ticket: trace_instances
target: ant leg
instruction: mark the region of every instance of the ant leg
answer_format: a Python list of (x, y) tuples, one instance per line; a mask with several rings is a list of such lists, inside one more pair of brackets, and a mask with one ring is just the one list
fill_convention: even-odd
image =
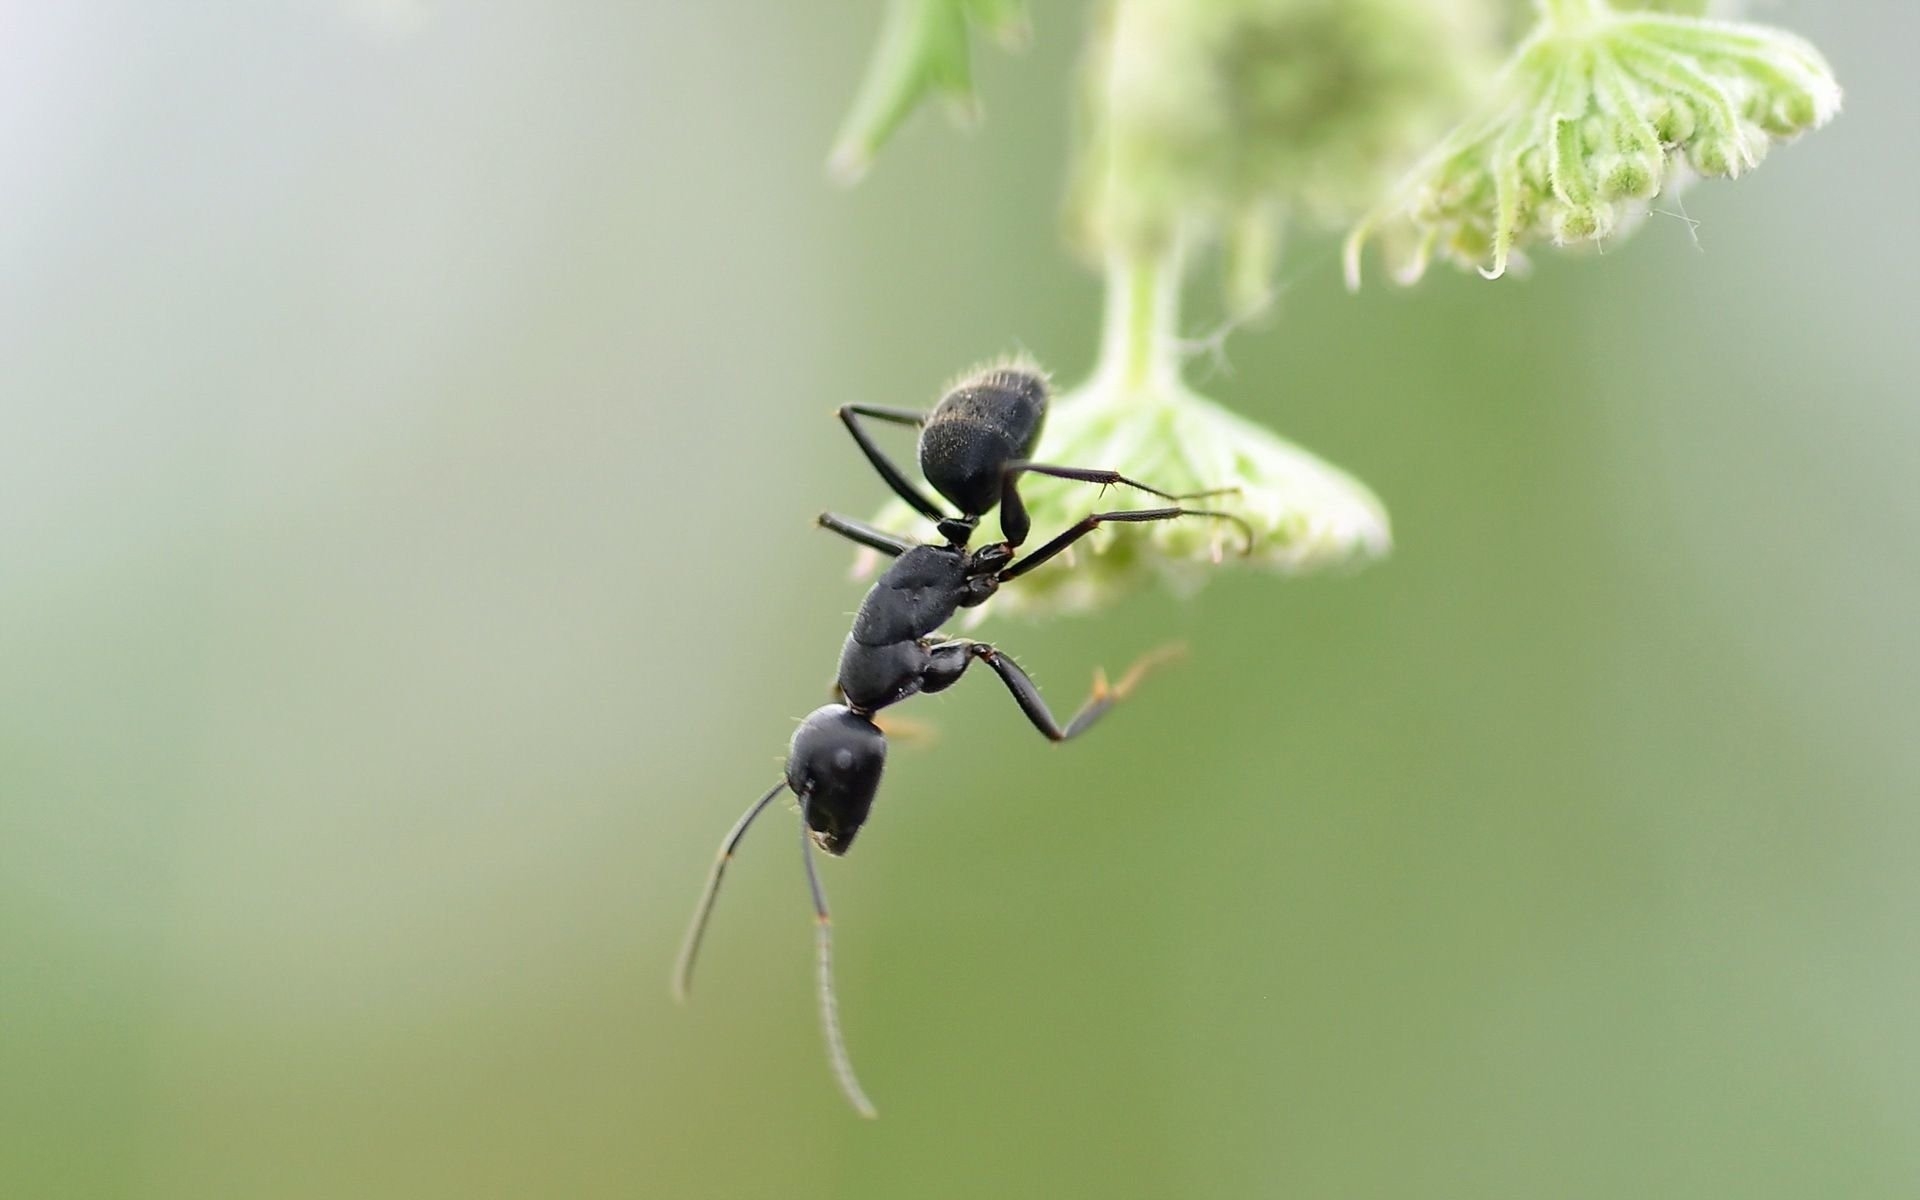
[(977, 653), (976, 648), (984, 644), (962, 639), (934, 643), (928, 646), (928, 657), (921, 676), (921, 693), (933, 694), (948, 689), (961, 678)]
[(861, 405), (842, 405), (836, 413), (871, 464), (895, 494), (928, 519), (937, 523), (946, 515), (917, 488), (868, 435), (858, 418), (866, 417), (891, 423), (919, 427), (925, 424), (927, 414), (910, 410)]
[(1102, 524), (1110, 522), (1148, 522), (1174, 519), (1183, 516), (1198, 516), (1230, 521), (1239, 526), (1247, 541), (1242, 553), (1251, 553), (1254, 534), (1245, 520), (1232, 514), (1211, 510), (1169, 507), (1165, 508), (1093, 513), (1022, 559), (999, 571), (996, 578), (1003, 583), (1028, 573), (1064, 551)]
[(862, 1089), (853, 1070), (838, 1021), (837, 1004), (833, 982), (831, 922), (826, 896), (817, 872), (806, 814), (808, 799), (802, 794), (800, 830), (805, 866), (816, 914), (817, 978), (819, 1008), (830, 1062), (843, 1094), (860, 1115), (870, 1119), (877, 1118), (878, 1113)]
[(673, 976), (672, 991), (676, 1000), (684, 1003), (689, 993), (692, 973), (705, 930), (727, 866), (748, 828), (764, 809), (787, 785), (784, 779), (751, 806), (737, 821), (724, 838), (684, 941)]
[(1062, 742), (1086, 732), (1114, 705), (1127, 696), (1151, 669), (1184, 652), (1184, 646), (1174, 644), (1143, 656), (1124, 673), (1118, 684), (1110, 684), (1104, 672), (1097, 669), (1090, 697), (1063, 728), (1052, 713), (1034, 682), (1014, 660), (985, 643), (968, 643), (969, 654), (982, 660), (1001, 678), (1028, 719), (1049, 741)]
[(1083, 482), (1096, 483), (1102, 486), (1123, 485), (1166, 500), (1183, 501), (1237, 493), (1238, 487), (1229, 487), (1182, 494), (1167, 493), (1111, 470), (1090, 469), (1046, 464), (1027, 461), (1016, 461), (1007, 464), (1003, 471), (1003, 505), (1005, 501), (1004, 490), (1010, 489), (1020, 473), (1030, 473)]
[(817, 525), (890, 557), (898, 557), (914, 547), (917, 543), (896, 536), (859, 521), (826, 511), (816, 518)]
[(1000, 523), (1004, 540), (1009, 549), (1017, 548), (1023, 544), (1031, 530), (1031, 520), (1017, 486), (1018, 470), (1010, 468), (1002, 473), (1000, 492)]

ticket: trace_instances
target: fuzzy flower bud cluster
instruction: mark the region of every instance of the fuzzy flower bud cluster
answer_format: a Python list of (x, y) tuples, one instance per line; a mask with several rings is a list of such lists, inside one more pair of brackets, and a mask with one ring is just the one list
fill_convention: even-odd
[(1358, 286), (1362, 246), (1376, 234), (1384, 242), (1392, 271), (1404, 283), (1418, 279), (1435, 252), (1495, 279), (1528, 244), (1546, 242), (1561, 246), (1598, 241), (1628, 231), (1657, 196), (1696, 175), (1734, 178), (1758, 165), (1773, 142), (1791, 139), (1828, 121), (1838, 112), (1841, 92), (1820, 52), (1796, 36), (1770, 28), (1650, 12), (1620, 13), (1594, 2), (1548, 6), (1547, 21), (1519, 47), (1486, 105), (1423, 160), (1383, 205), (1357, 227), (1347, 243), (1347, 282)]
[(1231, 266), (1245, 281), (1271, 272), (1277, 226), (1290, 222), (1343, 227), (1365, 211), (1400, 170), (1456, 118), (1473, 95), (1473, 84), (1497, 63), (1495, 6), (1483, 0), (1120, 0), (1104, 7), (1083, 68), (1082, 128), (1069, 198), (1072, 225), (1090, 257), (1155, 255), (1175, 241), (1224, 240)]
[[(1072, 570), (1037, 571), (994, 598), (1002, 613), (1041, 615), (1092, 610), (1139, 586), (1157, 582), (1182, 595), (1196, 591), (1221, 564), (1252, 565), (1290, 575), (1363, 564), (1386, 554), (1392, 539), (1382, 503), (1363, 484), (1328, 463), (1170, 378), (1146, 387), (1131, 387), (1111, 376), (1096, 378), (1057, 401), (1039, 451), (1044, 460), (1084, 464), (1126, 463), (1128, 472), (1165, 490), (1186, 493), (1227, 487), (1226, 494), (1192, 502), (1233, 514), (1253, 530), (1250, 551), (1239, 524), (1196, 516), (1142, 525), (1107, 525), (1076, 546)], [(1155, 506), (1165, 502), (1112, 491), (1102, 498), (1086, 485), (1039, 477), (1023, 487), (1030, 511), (1050, 529), (1069, 525), (1095, 509)]]
[[(1389, 551), (1390, 531), (1382, 504), (1356, 479), (1194, 391), (1181, 377), (1179, 301), (1194, 251), (1223, 250), (1228, 315), (1235, 323), (1265, 309), (1283, 225), (1346, 221), (1371, 209), (1347, 242), (1347, 278), (1357, 285), (1362, 248), (1376, 238), (1399, 279), (1416, 280), (1435, 254), (1499, 277), (1531, 244), (1586, 245), (1627, 232), (1657, 198), (1698, 175), (1736, 177), (1757, 165), (1771, 145), (1822, 125), (1837, 113), (1841, 93), (1825, 60), (1804, 40), (1774, 29), (1701, 17), (1710, 0), (1530, 0), (1531, 29), (1495, 73), (1496, 51), (1516, 41), (1529, 0), (1104, 0), (1088, 43), (1068, 211), (1083, 248), (1105, 265), (1107, 303), (1099, 361), (1087, 381), (1054, 401), (1035, 455), (1041, 463), (1120, 472), (1166, 494), (1213, 493), (1190, 504), (1228, 515), (1106, 524), (1073, 546), (1064, 562), (1025, 574), (978, 610), (1035, 615), (1090, 610), (1150, 580), (1191, 591), (1219, 565), (1246, 562), (1289, 574), (1367, 562)], [(873, 66), (835, 149), (835, 172), (851, 180), (911, 109), (933, 94), (971, 110), (970, 39), (978, 31), (1016, 42), (1026, 27), (1023, 0), (893, 0)], [(1166, 500), (1032, 473), (1020, 483), (1036, 539), (1054, 536), (1096, 511), (1163, 506)], [(898, 502), (875, 518), (882, 527), (930, 540), (932, 527)]]

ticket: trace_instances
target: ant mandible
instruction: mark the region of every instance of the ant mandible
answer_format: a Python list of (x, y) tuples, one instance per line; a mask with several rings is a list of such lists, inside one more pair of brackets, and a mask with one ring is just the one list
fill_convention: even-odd
[[(844, 855), (868, 816), (884, 767), (887, 740), (874, 715), (918, 693), (936, 693), (952, 686), (977, 659), (1000, 677), (1027, 718), (1049, 741), (1062, 742), (1082, 734), (1126, 694), (1159, 656), (1148, 655), (1112, 686), (1097, 672), (1091, 697), (1063, 726), (1030, 678), (1015, 661), (988, 643), (931, 636), (960, 609), (985, 603), (999, 587), (1050, 561), (1104, 523), (1153, 522), (1193, 515), (1237, 523), (1251, 549), (1252, 531), (1244, 520), (1226, 512), (1175, 506), (1093, 513), (1022, 558), (1015, 553), (1030, 531), (1030, 519), (1017, 491), (1021, 475), (1038, 474), (1105, 485), (1122, 484), (1176, 503), (1233, 490), (1176, 495), (1160, 491), (1113, 471), (1050, 465), (1031, 460), (1048, 407), (1046, 377), (1028, 363), (1015, 362), (979, 371), (951, 388), (931, 413), (860, 405), (843, 406), (837, 413), (873, 467), (901, 498), (934, 523), (945, 544), (919, 544), (846, 517), (823, 512), (817, 524), (894, 560), (867, 592), (841, 652), (836, 687), (839, 701), (809, 713), (792, 737), (783, 779), (750, 806), (723, 839), (675, 968), (674, 994), (684, 1001), (703, 934), (726, 868), (752, 821), (785, 789), (799, 797), (801, 843), (816, 916), (818, 995), (829, 1059), (842, 1091), (861, 1116), (878, 1115), (854, 1074), (839, 1026), (832, 980), (830, 918), (812, 849)], [(918, 460), (925, 479), (960, 512), (949, 516), (922, 493), (873, 441), (859, 421), (863, 418), (919, 427)], [(967, 547), (981, 519), (998, 505), (1004, 540), (971, 550)]]

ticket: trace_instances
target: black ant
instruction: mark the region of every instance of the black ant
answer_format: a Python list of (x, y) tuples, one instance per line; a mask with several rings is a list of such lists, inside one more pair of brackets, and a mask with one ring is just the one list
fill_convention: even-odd
[[(931, 636), (960, 608), (980, 605), (1003, 585), (1043, 565), (1103, 524), (1199, 516), (1237, 523), (1251, 549), (1252, 531), (1245, 521), (1228, 513), (1175, 506), (1093, 513), (1022, 558), (1015, 555), (1031, 527), (1016, 487), (1021, 474), (1039, 474), (1106, 485), (1121, 484), (1176, 502), (1221, 494), (1229, 489), (1183, 495), (1161, 492), (1113, 471), (1057, 466), (1031, 461), (1049, 401), (1046, 378), (1029, 365), (1018, 363), (986, 369), (954, 385), (931, 413), (856, 405), (843, 406), (837, 413), (878, 473), (905, 502), (934, 522), (945, 544), (919, 544), (843, 516), (823, 512), (817, 524), (894, 559), (865, 596), (839, 658), (836, 702), (817, 709), (802, 721), (790, 744), (784, 778), (749, 807), (724, 838), (686, 938), (674, 975), (674, 995), (684, 1001), (700, 943), (726, 867), (752, 821), (786, 788), (799, 797), (801, 843), (816, 916), (819, 1002), (829, 1057), (843, 1093), (864, 1117), (878, 1115), (857, 1081), (838, 1024), (831, 970), (830, 918), (812, 847), (836, 856), (846, 853), (869, 814), (884, 767), (887, 739), (874, 714), (915, 694), (940, 692), (956, 683), (975, 660), (982, 661), (1000, 677), (1027, 718), (1049, 741), (1062, 742), (1084, 733), (1130, 690), (1161, 655), (1149, 655), (1112, 685), (1098, 672), (1090, 699), (1062, 726), (1028, 675), (1010, 658), (988, 643)], [(932, 487), (961, 511), (949, 516), (925, 496), (874, 443), (860, 423), (860, 417), (919, 427), (918, 464)], [(978, 522), (998, 504), (1004, 540), (969, 551)]]

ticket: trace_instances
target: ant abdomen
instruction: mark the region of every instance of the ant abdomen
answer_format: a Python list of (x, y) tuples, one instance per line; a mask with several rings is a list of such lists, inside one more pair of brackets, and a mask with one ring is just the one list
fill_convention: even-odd
[(977, 516), (991, 511), (999, 501), (1005, 464), (1029, 458), (1037, 445), (1047, 409), (1048, 387), (1045, 377), (1033, 368), (1012, 365), (990, 368), (963, 380), (950, 389), (930, 415), (919, 437), (919, 465), (929, 484), (964, 513)]

